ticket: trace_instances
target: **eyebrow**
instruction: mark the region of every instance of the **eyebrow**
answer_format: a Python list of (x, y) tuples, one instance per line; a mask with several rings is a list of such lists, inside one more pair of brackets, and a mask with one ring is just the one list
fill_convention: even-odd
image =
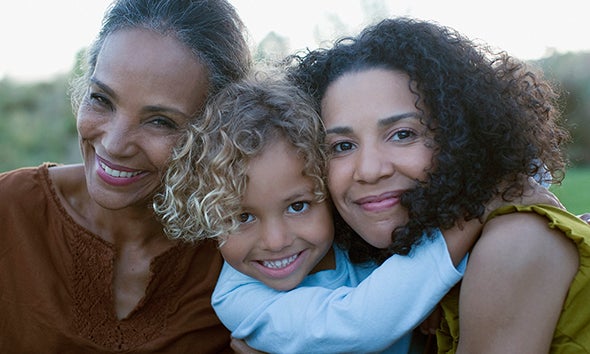
[[(377, 123), (379, 127), (385, 127), (390, 125), (402, 119), (416, 117), (416, 118), (420, 116), (419, 112), (408, 112), (394, 115), (381, 119), (379, 119)], [(337, 126), (326, 130), (326, 135), (333, 134), (348, 134), (352, 132), (352, 128), (345, 126)]]
[[(177, 115), (181, 115), (187, 118), (191, 118), (193, 115), (177, 110), (177, 109), (160, 106), (154, 105), (149, 105), (144, 108), (144, 111), (154, 113), (160, 112), (165, 113), (169, 113)], [(91, 83), (97, 86), (107, 94), (112, 97), (116, 99), (118, 97), (114, 91), (107, 85), (94, 77), (90, 78)]]
[(391, 124), (403, 119), (408, 118), (417, 118), (419, 117), (419, 113), (414, 111), (412, 112), (408, 112), (392, 116), (378, 120), (378, 125), (379, 127), (383, 127), (391, 125)]
[(282, 200), (285, 203), (292, 203), (296, 201), (300, 201), (301, 199), (305, 199), (306, 195), (309, 194), (313, 194), (313, 190), (309, 189), (311, 190), (305, 191), (298, 191), (292, 195), (290, 195)]
[(105, 91), (108, 95), (116, 98), (117, 96), (113, 90), (107, 85), (105, 84), (101, 81), (94, 77), (91, 77), (90, 80), (91, 83), (99, 87), (101, 90)]

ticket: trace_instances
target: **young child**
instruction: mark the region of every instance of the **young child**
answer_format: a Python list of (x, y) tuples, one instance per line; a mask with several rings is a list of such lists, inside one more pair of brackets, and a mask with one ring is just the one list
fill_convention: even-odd
[[(155, 203), (155, 209), (162, 217), (170, 237), (187, 240), (218, 238), (221, 252), (226, 261), (212, 300), (216, 312), (235, 338), (243, 339), (254, 348), (271, 353), (365, 351), (408, 352), (412, 330), (425, 318), (449, 289), (458, 282), (463, 273), (465, 258), (455, 269), (441, 232), (418, 247), (409, 257), (393, 256), (378, 268), (373, 264), (353, 265), (339, 246), (331, 247), (334, 237), (332, 206), (326, 191), (325, 174), (326, 158), (322, 123), (309, 99), (277, 73), (266, 74), (259, 72), (246, 80), (229, 86), (211, 101), (200, 121), (192, 126), (185, 141), (177, 150), (166, 176), (166, 190)], [(471, 237), (474, 241), (480, 222), (471, 222), (444, 234), (448, 238)], [(466, 249), (456, 251), (458, 261), (465, 255)]]

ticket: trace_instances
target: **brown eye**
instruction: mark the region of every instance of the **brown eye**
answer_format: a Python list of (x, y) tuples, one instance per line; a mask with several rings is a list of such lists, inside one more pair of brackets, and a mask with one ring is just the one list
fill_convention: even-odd
[(299, 201), (301, 202), (296, 202), (291, 204), (288, 209), (290, 213), (301, 213), (307, 210), (310, 206), (309, 202)]
[(333, 152), (338, 153), (348, 151), (353, 149), (354, 148), (354, 144), (350, 142), (340, 142), (336, 144), (334, 144), (332, 148)]
[(393, 133), (390, 139), (390, 140), (395, 141), (400, 141), (412, 138), (416, 136), (416, 134), (413, 130), (409, 129), (399, 129)]
[(238, 218), (240, 223), (247, 223), (251, 222), (255, 220), (255, 218), (252, 214), (248, 213), (241, 213)]
[(101, 94), (97, 93), (91, 92), (88, 97), (90, 102), (93, 104), (98, 106), (110, 108), (111, 107), (111, 103), (107, 97)]

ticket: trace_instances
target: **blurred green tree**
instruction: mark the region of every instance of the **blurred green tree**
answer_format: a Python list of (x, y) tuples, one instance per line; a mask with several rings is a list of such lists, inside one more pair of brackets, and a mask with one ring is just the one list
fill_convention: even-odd
[[(68, 93), (71, 79), (80, 75), (84, 48), (76, 56), (76, 63), (70, 74), (59, 76), (47, 82), (27, 83), (14, 82), (7, 78), (0, 80), (0, 172), (24, 166), (34, 166), (46, 161), (62, 163), (74, 163), (80, 161), (75, 122)], [(564, 116), (568, 128), (571, 132), (572, 140), (568, 147), (568, 152), (573, 166), (590, 166), (590, 52), (560, 54), (555, 53), (548, 57), (532, 62), (544, 70), (547, 76), (559, 84), (562, 90)], [(255, 61), (262, 61), (280, 58), (300, 48), (290, 48), (288, 39), (271, 31), (253, 50)], [(326, 46), (326, 39), (332, 39), (350, 34), (352, 31), (337, 15), (329, 14), (323, 24), (314, 28), (316, 46)], [(367, 23), (380, 20), (388, 11), (383, 0), (362, 0), (361, 4)]]
[(568, 147), (568, 153), (573, 165), (579, 165), (590, 166), (590, 52), (579, 52), (577, 53), (554, 54), (546, 58), (537, 61), (547, 75), (554, 80), (561, 86), (563, 101), (563, 113), (566, 120), (566, 124), (572, 136), (572, 140)]

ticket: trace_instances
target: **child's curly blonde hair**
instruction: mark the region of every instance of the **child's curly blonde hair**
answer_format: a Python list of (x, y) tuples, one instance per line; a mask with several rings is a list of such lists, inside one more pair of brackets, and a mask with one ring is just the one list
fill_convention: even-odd
[(217, 238), (222, 242), (226, 236), (238, 228), (241, 209), (241, 200), (247, 185), (247, 168), (250, 160), (258, 155), (276, 139), (287, 139), (304, 161), (304, 175), (314, 178), (315, 184), (314, 192), (319, 202), (327, 197), (325, 177), (327, 160), (324, 142), (324, 129), (313, 100), (283, 77), (280, 71), (267, 69), (256, 71), (244, 80), (227, 86), (210, 101), (201, 117), (189, 127), (188, 131), (174, 152), (165, 177), (163, 192), (157, 195), (154, 204), (154, 210), (163, 222), (166, 234), (173, 239), (196, 241), (206, 238)]

